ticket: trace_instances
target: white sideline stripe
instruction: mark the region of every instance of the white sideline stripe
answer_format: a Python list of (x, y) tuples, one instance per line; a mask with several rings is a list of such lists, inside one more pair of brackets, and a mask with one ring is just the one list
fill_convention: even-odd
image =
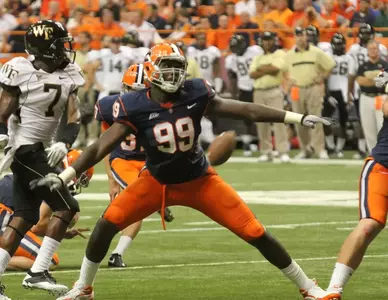
[[(238, 193), (246, 203), (251, 204), (290, 205), (314, 206), (349, 207), (358, 207), (358, 195), (357, 191), (344, 191), (336, 190), (332, 191), (328, 190), (324, 191), (316, 191), (300, 190), (298, 191), (238, 191)], [(108, 193), (84, 193), (76, 196), (77, 200), (88, 201), (105, 201), (108, 205), (109, 201), (109, 197)]]
[[(156, 269), (172, 268), (187, 267), (195, 267), (218, 266), (230, 265), (247, 264), (255, 264), (268, 263), (268, 260), (256, 260), (254, 261), (227, 261), (223, 262), (203, 263), (179, 264), (159, 265), (137, 266), (122, 268), (103, 268), (99, 270), (99, 272), (122, 271), (133, 270)], [(337, 259), (337, 256), (333, 256), (329, 257), (316, 257), (295, 259), (293, 260), (301, 262), (303, 261), (307, 262), (312, 261), (322, 261), (333, 260)], [(53, 271), (50, 273), (57, 274), (64, 274), (79, 273), (79, 269), (74, 270), (65, 270)], [(384, 258), (388, 257), (388, 254), (382, 254), (378, 255), (365, 255), (364, 258)], [(14, 272), (1, 275), (3, 276), (25, 276), (25, 272)]]
[[(287, 228), (306, 227), (315, 226), (328, 225), (349, 224), (354, 224), (359, 222), (357, 221), (335, 221), (331, 222), (313, 222), (309, 223), (289, 224), (284, 224), (272, 225), (264, 226), (267, 228)], [(200, 225), (213, 225), (217, 223), (213, 221), (206, 221), (204, 222), (188, 222), (183, 224), (186, 225), (192, 226)]]
[[(313, 159), (291, 159), (291, 163), (293, 164), (306, 165), (347, 165), (360, 166), (363, 164), (363, 160), (341, 159), (331, 159), (327, 160)], [(257, 162), (258, 157), (232, 157), (226, 162), (229, 163), (257, 163), (258, 166), (263, 163), (258, 164), (260, 163)], [(273, 161), (274, 163), (279, 164), (281, 163), (280, 159), (275, 158)]]

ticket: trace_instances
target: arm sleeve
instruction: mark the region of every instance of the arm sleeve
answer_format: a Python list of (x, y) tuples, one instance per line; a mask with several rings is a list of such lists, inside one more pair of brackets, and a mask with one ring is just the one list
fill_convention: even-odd
[(249, 73), (255, 72), (259, 65), (260, 56), (255, 56), (253, 59), (251, 64), (249, 68)]
[(329, 55), (323, 51), (319, 49), (318, 51), (319, 51), (318, 57), (319, 61), (318, 61), (321, 68), (326, 71), (330, 71), (333, 67), (334, 68), (336, 64), (333, 58)]
[(276, 54), (277, 54), (275, 58), (272, 62), (271, 65), (272, 65), (280, 70), (283, 70), (284, 68), (285, 62), (284, 57), (285, 59), (285, 54), (282, 50), (278, 50)]
[(125, 100), (123, 101), (122, 97), (119, 97), (114, 104), (113, 107), (112, 111), (113, 115), (113, 121), (115, 122), (124, 124), (130, 127), (137, 133), (137, 129), (135, 125), (132, 122), (132, 120), (129, 108)]
[(357, 76), (364, 76), (365, 70), (364, 66), (365, 64), (361, 66), (360, 66), (357, 71)]
[(4, 86), (14, 87), (18, 87), (22, 93), (28, 91), (28, 82), (34, 73), (29, 72), (31, 68), (30, 63), (24, 58), (19, 57), (11, 60), (6, 63), (2, 67), (0, 71), (0, 84)]
[(225, 67), (226, 69), (236, 73), (237, 71), (237, 69), (233, 55), (230, 55), (226, 57), (225, 62)]

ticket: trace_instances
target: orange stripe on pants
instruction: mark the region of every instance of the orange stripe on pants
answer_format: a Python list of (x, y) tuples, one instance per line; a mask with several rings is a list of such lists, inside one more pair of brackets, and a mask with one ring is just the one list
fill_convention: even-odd
[[(236, 191), (220, 178), (211, 167), (207, 175), (192, 181), (180, 184), (166, 185), (165, 192), (165, 206), (181, 205), (193, 208), (203, 213), (216, 222), (227, 228), (241, 238), (247, 241), (253, 240), (264, 234), (265, 229), (245, 203), (239, 196)], [(103, 216), (107, 220), (116, 225), (119, 231), (134, 223), (145, 218), (160, 209), (162, 205), (163, 193), (163, 185), (150, 175), (149, 171), (145, 169), (140, 176), (112, 201)]]

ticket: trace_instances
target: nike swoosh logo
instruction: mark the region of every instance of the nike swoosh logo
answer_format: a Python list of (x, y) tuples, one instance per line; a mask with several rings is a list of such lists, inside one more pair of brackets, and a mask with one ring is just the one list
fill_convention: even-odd
[(190, 109), (194, 107), (194, 105), (195, 107), (197, 103), (195, 103), (191, 105), (187, 105), (187, 108)]

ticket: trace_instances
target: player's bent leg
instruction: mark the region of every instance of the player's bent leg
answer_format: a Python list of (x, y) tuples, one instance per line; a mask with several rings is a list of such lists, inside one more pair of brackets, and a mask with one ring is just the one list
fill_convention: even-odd
[(149, 175), (149, 171), (143, 171), (137, 179), (123, 191), (112, 201), (95, 227), (89, 241), (84, 259), (82, 264), (79, 278), (72, 290), (62, 297), (57, 300), (67, 300), (82, 299), (89, 300), (93, 299), (94, 295), (92, 286), (100, 264), (107, 253), (111, 242), (116, 233), (124, 229), (130, 225), (143, 219), (155, 212), (162, 206), (162, 194), (163, 190), (162, 185)]
[(195, 189), (196, 193), (192, 200), (190, 197), (187, 202), (190, 206), (202, 212), (213, 220), (227, 228), (242, 239), (258, 249), (269, 262), (281, 270), (283, 274), (298, 286), (305, 300), (321, 299), (322, 300), (331, 300), (338, 299), (339, 294), (331, 294), (326, 297), (325, 292), (321, 288), (317, 286), (313, 280), (309, 279), (297, 263), (293, 261), (282, 245), (268, 233), (249, 208), (233, 188), (226, 183), (217, 175), (209, 175), (187, 184), (182, 184), (183, 189), (190, 191)]

